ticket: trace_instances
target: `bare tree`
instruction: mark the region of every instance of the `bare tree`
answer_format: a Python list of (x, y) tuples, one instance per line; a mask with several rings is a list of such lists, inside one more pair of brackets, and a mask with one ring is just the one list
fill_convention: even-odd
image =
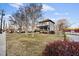
[[(34, 27), (37, 20), (38, 19), (42, 16), (41, 10), (42, 8), (42, 4), (31, 3), (27, 5), (26, 3), (25, 5), (20, 7), (18, 11), (11, 16), (13, 16), (15, 20), (12, 22), (16, 22), (16, 24), (20, 26), (19, 27), (22, 31), (22, 29), (25, 25), (26, 29), (26, 33), (28, 30), (29, 25), (33, 26), (32, 27), (32, 31), (34, 32)], [(32, 22), (32, 23), (31, 24), (31, 22)]]
[(15, 19), (13, 20), (10, 16), (11, 20), (9, 21), (13, 22), (14, 25), (18, 25), (20, 27), (18, 28), (21, 33), (22, 29), (24, 22), (23, 24), (24, 20), (24, 14), (23, 14), (21, 9), (19, 9), (16, 13), (11, 16)]
[[(28, 15), (28, 16), (32, 22), (32, 26), (31, 24), (32, 28), (32, 31), (34, 34), (35, 24), (38, 18), (39, 19), (42, 15), (42, 11), (41, 13), (42, 5), (43, 4), (38, 4), (32, 3), (30, 4), (29, 5), (29, 6), (26, 11), (26, 12)], [(33, 34), (33, 36), (34, 36), (34, 35)]]
[(69, 23), (68, 23), (67, 19), (59, 19), (57, 22), (57, 32), (62, 33), (64, 36), (64, 40), (66, 40), (66, 35), (64, 30), (66, 30), (64, 29), (69, 27)]

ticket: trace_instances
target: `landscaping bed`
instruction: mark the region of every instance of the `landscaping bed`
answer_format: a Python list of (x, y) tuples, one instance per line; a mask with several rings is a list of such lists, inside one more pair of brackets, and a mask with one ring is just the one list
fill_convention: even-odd
[(42, 54), (45, 56), (79, 56), (79, 42), (77, 42), (66, 40), (67, 41), (61, 40), (56, 40), (58, 41), (50, 42), (46, 45), (46, 47), (43, 52)]

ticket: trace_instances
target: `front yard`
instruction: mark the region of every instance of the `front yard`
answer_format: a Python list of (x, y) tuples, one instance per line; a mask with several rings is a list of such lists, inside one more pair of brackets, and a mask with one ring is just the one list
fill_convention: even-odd
[(37, 34), (36, 32), (34, 37), (31, 37), (31, 34), (28, 34), (28, 35), (24, 33), (7, 33), (7, 56), (41, 56), (42, 54), (43, 49), (44, 50), (47, 43), (51, 41), (58, 40), (64, 39), (63, 38), (63, 36), (62, 35), (48, 34)]

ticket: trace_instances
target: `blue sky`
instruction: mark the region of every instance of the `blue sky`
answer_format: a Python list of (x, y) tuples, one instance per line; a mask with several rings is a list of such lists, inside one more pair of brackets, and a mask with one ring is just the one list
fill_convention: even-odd
[[(78, 22), (79, 24), (79, 4), (75, 3), (74, 4), (70, 3), (71, 4), (65, 3), (66, 4), (62, 3), (50, 3), (46, 4), (48, 3), (45, 4), (44, 2), (42, 11), (43, 13), (43, 17), (46, 18), (52, 19), (52, 20), (56, 22), (57, 20), (63, 18), (63, 17), (68, 19), (68, 21), (72, 24), (76, 24), (72, 26), (74, 26), (78, 25), (79, 26)], [(19, 7), (23, 5), (22, 3), (17, 3), (13, 4), (9, 3), (10, 4), (6, 3), (2, 3), (1, 5), (0, 3), (0, 9), (4, 9), (5, 11), (5, 15), (6, 13), (5, 18), (9, 18), (8, 17), (8, 16), (16, 12), (16, 9), (17, 11)], [(7, 20), (8, 19), (6, 19), (6, 20)]]

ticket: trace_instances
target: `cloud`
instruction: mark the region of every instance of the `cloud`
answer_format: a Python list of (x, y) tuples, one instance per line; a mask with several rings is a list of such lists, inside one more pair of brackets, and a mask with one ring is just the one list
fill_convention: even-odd
[(66, 11), (65, 15), (69, 15), (68, 11), (67, 13)]
[(8, 14), (6, 15), (5, 15), (3, 19), (6, 21), (4, 22), (8, 24), (9, 22), (9, 16), (10, 16), (12, 15)]
[(54, 15), (61, 16), (65, 16), (70, 14), (67, 12), (61, 13), (55, 12)]
[(76, 23), (72, 25), (71, 26), (70, 28), (79, 28), (79, 23)]
[[(45, 11), (54, 11), (56, 9), (46, 4), (43, 4), (43, 6), (42, 10)], [(9, 5), (18, 9), (21, 5), (22, 6), (24, 5), (21, 3), (13, 3), (9, 4)]]
[(60, 13), (56, 12), (55, 11), (54, 15), (62, 15)]
[(43, 5), (43, 9), (41, 10), (46, 11), (55, 11), (55, 8), (52, 7), (48, 5), (44, 4)]
[(6, 19), (10, 18), (8, 17), (12, 15), (8, 14), (3, 17)]
[(12, 15), (8, 14), (4, 16), (5, 21), (8, 22), (9, 20), (9, 16), (10, 16)]
[(23, 4), (21, 3), (13, 3), (9, 4), (9, 5), (16, 8), (17, 9), (21, 6), (23, 6)]
[(4, 19), (7, 21), (11, 20), (8, 18), (10, 17), (14, 20), (15, 20), (13, 16), (9, 14), (8, 14), (4, 16)]

